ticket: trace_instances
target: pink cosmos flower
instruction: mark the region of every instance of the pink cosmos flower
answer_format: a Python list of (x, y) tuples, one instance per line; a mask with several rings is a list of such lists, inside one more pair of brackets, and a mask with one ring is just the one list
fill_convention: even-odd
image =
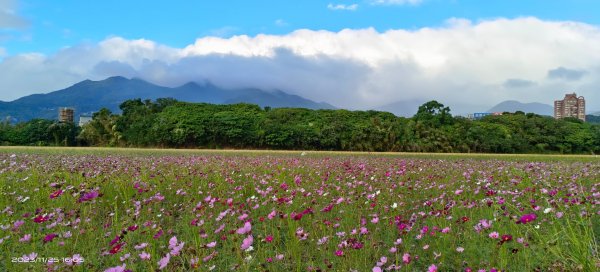
[(124, 263), (120, 266), (112, 267), (105, 270), (104, 272), (124, 272), (125, 270), (126, 264)]
[(171, 250), (170, 254), (173, 256), (177, 256), (183, 247), (185, 243), (185, 242), (178, 243), (177, 237), (175, 236), (173, 236), (169, 241), (169, 247), (167, 247)]
[(140, 259), (144, 260), (148, 260), (152, 257), (151, 256), (149, 253), (143, 252), (139, 254)]
[(493, 232), (489, 234), (489, 237), (493, 239), (495, 239), (499, 238), (499, 236), (498, 232)]
[(59, 197), (61, 194), (62, 196), (63, 190), (60, 189), (50, 194), (49, 198), (52, 199)]
[(20, 237), (19, 242), (24, 242), (22, 243), (29, 242), (31, 239), (31, 234), (25, 234), (21, 239)]
[(22, 220), (18, 220), (14, 222), (13, 227), (13, 231), (15, 231), (19, 229), (25, 222)]
[(517, 223), (517, 224), (522, 223), (520, 224), (525, 224), (533, 221), (537, 219), (537, 215), (533, 213), (529, 214), (526, 214), (522, 216), (521, 217)]
[(100, 193), (96, 190), (92, 190), (94, 191), (87, 192), (82, 194), (78, 201), (79, 202), (91, 201), (92, 200), (100, 196)]
[(144, 243), (134, 246), (135, 249), (138, 250), (144, 249), (148, 244), (149, 243)]
[(408, 264), (411, 262), (411, 257), (409, 253), (405, 253), (402, 257), (403, 263)]
[(251, 246), (253, 243), (253, 237), (254, 236), (250, 235), (248, 237), (243, 240), (241, 247), (242, 250), (246, 250), (251, 247)]
[(236, 233), (241, 234), (245, 234), (251, 231), (252, 226), (250, 222), (245, 222), (244, 226), (240, 228), (236, 231)]
[(344, 252), (341, 250), (337, 250), (336, 252), (335, 250), (335, 255), (338, 256), (339, 256), (339, 257), (344, 255)]
[(168, 264), (170, 261), (170, 255), (168, 252), (165, 257), (161, 258), (157, 263), (159, 266), (158, 270), (163, 270)]
[(43, 240), (44, 244), (45, 243), (51, 242), (54, 238), (58, 236), (57, 234), (53, 233), (46, 235)]
[(437, 272), (437, 266), (435, 264), (431, 264), (433, 265), (429, 266), (428, 271), (429, 272)]
[(217, 242), (216, 244), (216, 241), (212, 241), (214, 242), (209, 243), (206, 245), (208, 248), (212, 248), (216, 246)]

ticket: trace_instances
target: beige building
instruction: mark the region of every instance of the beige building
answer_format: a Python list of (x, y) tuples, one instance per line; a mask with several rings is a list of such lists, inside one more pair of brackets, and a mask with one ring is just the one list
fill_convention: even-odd
[(585, 100), (583, 96), (577, 97), (576, 93), (571, 94), (566, 94), (563, 100), (558, 100), (554, 101), (554, 116), (556, 119), (560, 119), (568, 117), (572, 117), (577, 118), (585, 122)]
[(59, 122), (66, 122), (73, 123), (74, 121), (74, 110), (71, 108), (60, 108), (59, 111)]

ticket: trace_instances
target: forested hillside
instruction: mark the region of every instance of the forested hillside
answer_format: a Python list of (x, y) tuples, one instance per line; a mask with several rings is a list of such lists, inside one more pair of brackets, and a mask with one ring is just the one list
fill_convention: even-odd
[(313, 110), (298, 108), (262, 108), (256, 105), (246, 104), (221, 105), (181, 102), (171, 99), (159, 99), (155, 101), (135, 99), (120, 104), (121, 116), (104, 109), (94, 114), (93, 121), (80, 128), (73, 125), (38, 119), (16, 125), (3, 124), (0, 130), (0, 139), (4, 145), (76, 145), (150, 147), (278, 149), (378, 151), (445, 152), (530, 153), (575, 153), (588, 154), (600, 152), (600, 126), (573, 119), (557, 120), (547, 117), (519, 112), (497, 116), (488, 116), (480, 120), (471, 120), (452, 116), (449, 108), (435, 101), (431, 101), (420, 106), (416, 115), (411, 118), (397, 117), (389, 112), (334, 110)]

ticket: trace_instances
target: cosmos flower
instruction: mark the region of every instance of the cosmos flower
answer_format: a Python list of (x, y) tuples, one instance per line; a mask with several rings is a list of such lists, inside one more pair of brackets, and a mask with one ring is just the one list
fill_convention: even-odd
[(239, 228), (236, 232), (238, 234), (246, 234), (251, 231), (252, 227), (251, 223), (249, 222), (245, 222), (243, 227)]
[(62, 196), (63, 190), (61, 189), (58, 190), (50, 194), (49, 198), (52, 199), (59, 197), (61, 194)]
[(46, 243), (53, 241), (58, 235), (54, 233), (52, 233), (47, 235), (43, 238), (43, 242)]
[(83, 202), (90, 201), (100, 196), (100, 193), (96, 190), (91, 190), (93, 191), (87, 192), (82, 194), (78, 200), (78, 202)]
[(144, 260), (148, 260), (152, 257), (151, 256), (149, 253), (143, 252), (139, 254), (140, 259)]
[(537, 219), (537, 215), (533, 213), (529, 214), (526, 214), (522, 216), (521, 217), (517, 223), (520, 224), (526, 224), (533, 221)]
[(169, 264), (170, 260), (170, 256), (171, 257), (169, 253), (167, 253), (165, 257), (161, 258), (157, 263), (159, 266), (158, 270), (162, 270)]
[(241, 247), (242, 250), (247, 250), (253, 243), (253, 237), (252, 235), (248, 235), (243, 241)]
[(105, 270), (103, 271), (106, 272), (125, 272), (126, 270), (125, 271), (126, 264), (124, 263), (120, 266), (112, 267)]

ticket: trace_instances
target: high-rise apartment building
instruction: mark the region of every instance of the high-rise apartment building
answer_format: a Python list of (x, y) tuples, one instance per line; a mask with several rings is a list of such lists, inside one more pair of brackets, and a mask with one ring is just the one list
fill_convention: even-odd
[(563, 100), (558, 100), (554, 101), (554, 116), (556, 119), (560, 119), (568, 117), (572, 117), (577, 118), (585, 122), (585, 100), (583, 96), (577, 97), (576, 93), (571, 94), (566, 94)]
[(60, 108), (59, 111), (59, 122), (66, 122), (73, 123), (74, 119), (74, 110), (71, 108)]

